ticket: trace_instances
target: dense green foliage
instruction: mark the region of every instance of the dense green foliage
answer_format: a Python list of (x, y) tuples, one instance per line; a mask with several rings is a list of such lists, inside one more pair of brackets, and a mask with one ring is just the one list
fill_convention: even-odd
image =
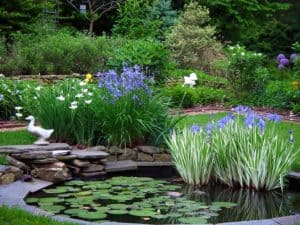
[[(250, 0), (246, 1), (242, 0), (197, 0), (197, 2), (206, 6), (210, 9), (212, 19), (212, 23), (216, 25), (217, 29), (222, 36), (222, 39), (226, 41), (230, 41), (234, 43), (240, 43), (247, 46), (252, 50), (272, 52), (277, 50), (287, 49), (290, 41), (285, 33), (287, 25), (283, 25), (276, 19), (276, 15), (280, 12), (289, 8), (289, 4), (274, 0), (268, 1)], [(287, 42), (287, 46), (282, 46), (282, 42)]]
[(96, 37), (88, 37), (80, 33), (73, 34), (67, 30), (63, 30), (54, 34), (52, 33), (44, 35), (26, 35), (18, 36), (15, 43), (12, 47), (11, 51), (6, 51), (2, 41), (0, 45), (0, 72), (6, 75), (31, 74), (62, 74), (96, 72), (100, 69), (121, 69), (124, 62), (132, 66), (136, 64), (143, 66), (153, 75), (158, 79), (163, 79), (165, 71), (170, 63), (168, 51), (164, 45), (158, 41), (150, 39), (144, 40), (132, 40), (124, 38), (116, 38), (104, 36)]

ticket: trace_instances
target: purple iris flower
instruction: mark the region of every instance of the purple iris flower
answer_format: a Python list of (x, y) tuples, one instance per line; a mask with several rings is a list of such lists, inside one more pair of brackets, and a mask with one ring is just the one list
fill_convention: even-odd
[(295, 54), (291, 54), (290, 57), (290, 61), (292, 62), (296, 61), (295, 60), (298, 56), (298, 55), (294, 53)]
[(199, 133), (201, 129), (200, 126), (196, 125), (198, 124), (193, 124), (191, 127), (191, 132), (194, 133)]
[(206, 132), (210, 134), (213, 129), (214, 129), (214, 125), (213, 124), (209, 122), (206, 126), (205, 128)]
[(255, 113), (251, 113), (247, 115), (244, 121), (245, 124), (247, 128), (250, 128), (256, 126), (256, 115)]
[(267, 116), (267, 117), (269, 121), (273, 121), (276, 122), (276, 123), (281, 121), (281, 117), (277, 114), (273, 114), (269, 113)]
[(263, 132), (265, 130), (266, 126), (264, 119), (261, 117), (259, 117), (258, 124), (258, 126), (261, 132)]
[(278, 67), (279, 70), (281, 70), (285, 68), (286, 67), (282, 64), (279, 64)]
[(247, 106), (239, 105), (238, 106), (234, 108), (234, 111), (237, 113), (241, 113), (246, 114), (250, 112), (251, 112), (251, 108)]
[(277, 62), (279, 63), (281, 59), (285, 59), (286, 58), (284, 54), (279, 54), (277, 57)]
[(285, 66), (289, 65), (289, 60), (285, 58), (281, 59), (280, 58), (279, 64), (281, 64)]

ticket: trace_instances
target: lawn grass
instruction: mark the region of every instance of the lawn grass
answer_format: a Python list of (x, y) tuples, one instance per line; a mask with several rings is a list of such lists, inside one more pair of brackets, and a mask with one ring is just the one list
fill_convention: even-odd
[(5, 206), (1, 206), (0, 209), (0, 224), (3, 225), (76, 225), (73, 223), (59, 222), (55, 221), (50, 218), (43, 216), (36, 216), (19, 208), (9, 208)]
[[(275, 129), (282, 138), (289, 139), (289, 135), (288, 131), (293, 129), (295, 142), (295, 147), (299, 149), (300, 147), (300, 124), (286, 121), (281, 121), (283, 122), (277, 123), (275, 125)], [(210, 114), (203, 114), (192, 116), (188, 116), (181, 120), (179, 124), (177, 125), (180, 127), (187, 125), (189, 126), (193, 124), (204, 125), (213, 120), (217, 121), (218, 120), (227, 114), (228, 113), (217, 113), (212, 115)], [(296, 162), (293, 167), (294, 170), (300, 171), (300, 153)], [(267, 129), (269, 125), (270, 126), (272, 125), (268, 123), (267, 123)]]
[(0, 132), (0, 146), (3, 145), (19, 145), (32, 144), (36, 139), (36, 138), (25, 130), (20, 130), (16, 131), (6, 131)]

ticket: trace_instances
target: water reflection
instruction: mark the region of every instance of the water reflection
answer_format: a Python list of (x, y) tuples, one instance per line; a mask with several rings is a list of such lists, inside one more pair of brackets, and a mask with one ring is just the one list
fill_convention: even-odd
[(227, 188), (221, 185), (211, 185), (198, 190), (190, 186), (183, 186), (182, 192), (189, 196), (190, 199), (208, 203), (209, 205), (213, 202), (234, 202), (239, 205), (230, 209), (226, 209), (219, 212), (219, 216), (209, 219), (211, 223), (236, 221), (245, 220), (254, 220), (270, 218), (281, 216), (289, 215), (300, 212), (300, 193), (274, 191), (270, 192), (254, 192), (244, 189), (232, 190), (234, 189)]

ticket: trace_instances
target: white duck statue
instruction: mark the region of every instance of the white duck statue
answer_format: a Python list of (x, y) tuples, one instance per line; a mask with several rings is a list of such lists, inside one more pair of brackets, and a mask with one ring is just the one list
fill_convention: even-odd
[(35, 126), (35, 119), (33, 116), (29, 116), (25, 118), (26, 120), (30, 121), (28, 125), (27, 130), (34, 135), (38, 137), (38, 140), (33, 143), (36, 145), (48, 145), (49, 143), (47, 140), (51, 135), (54, 131), (53, 129), (45, 129), (41, 127)]

